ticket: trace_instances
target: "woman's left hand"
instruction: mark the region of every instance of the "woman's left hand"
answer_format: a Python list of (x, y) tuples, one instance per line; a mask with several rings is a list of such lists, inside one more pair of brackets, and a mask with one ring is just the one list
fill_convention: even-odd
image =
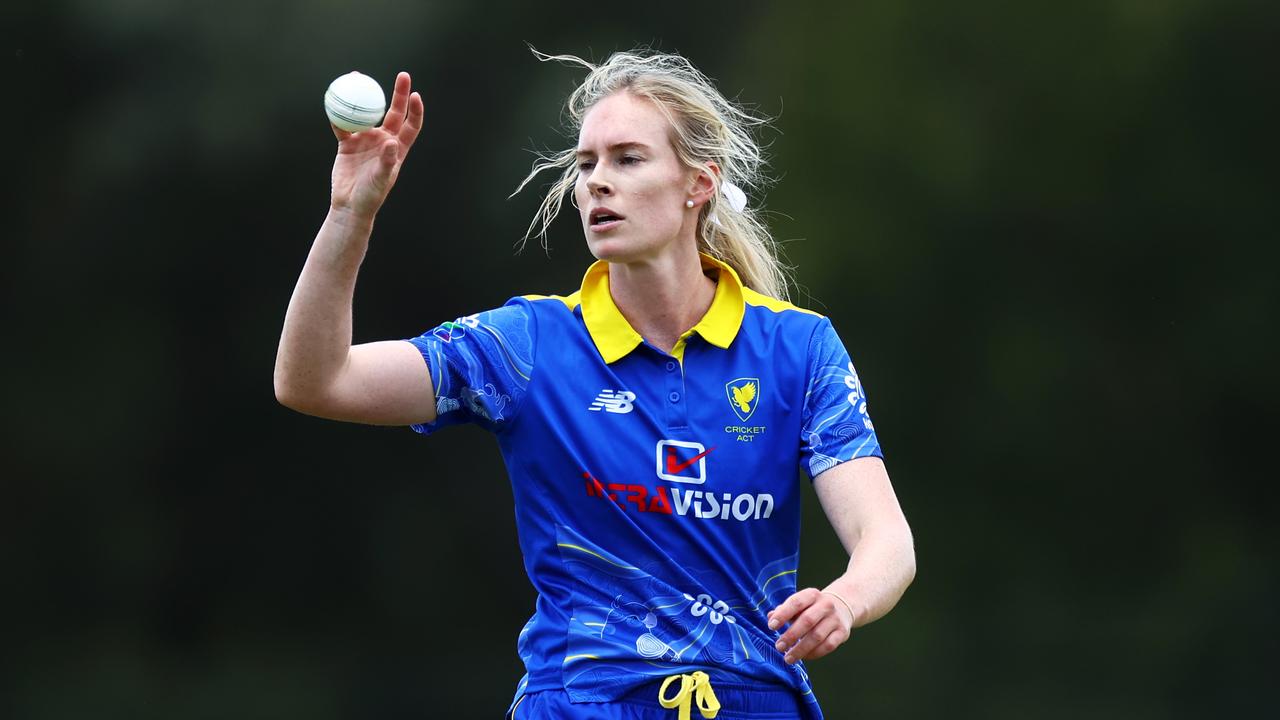
[(806, 588), (795, 593), (767, 615), (770, 630), (776, 630), (789, 623), (790, 627), (781, 636), (775, 645), (778, 650), (785, 653), (784, 660), (789, 664), (822, 657), (830, 653), (845, 642), (850, 636), (854, 621), (851, 610), (835, 597), (814, 588)]

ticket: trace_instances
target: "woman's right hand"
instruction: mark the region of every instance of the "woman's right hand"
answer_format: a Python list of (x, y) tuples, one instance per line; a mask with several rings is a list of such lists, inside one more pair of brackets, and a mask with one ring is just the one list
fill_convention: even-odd
[(422, 127), (424, 108), (420, 95), (416, 92), (410, 93), (411, 79), (409, 73), (401, 72), (397, 76), (390, 108), (380, 126), (353, 134), (330, 125), (339, 142), (337, 155), (332, 172), (331, 193), (331, 209), (370, 221), (382, 205), (395, 182), (404, 159)]

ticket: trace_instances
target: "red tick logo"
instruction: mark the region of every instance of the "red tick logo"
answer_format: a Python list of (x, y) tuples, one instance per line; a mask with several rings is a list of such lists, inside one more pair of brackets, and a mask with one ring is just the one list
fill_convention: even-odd
[[(672, 440), (659, 440), (656, 449), (656, 473), (659, 478), (673, 482), (695, 484), (703, 484), (706, 480), (706, 455), (716, 448), (708, 449), (700, 443)], [(682, 461), (679, 459), (683, 455), (687, 455), (691, 449), (695, 454)], [(677, 450), (682, 448), (684, 452)]]
[(695, 455), (691, 458), (683, 462), (677, 462), (677, 455), (675, 450), (672, 446), (667, 448), (668, 452), (666, 456), (666, 472), (673, 475), (678, 474), (700, 460), (716, 448), (712, 447)]

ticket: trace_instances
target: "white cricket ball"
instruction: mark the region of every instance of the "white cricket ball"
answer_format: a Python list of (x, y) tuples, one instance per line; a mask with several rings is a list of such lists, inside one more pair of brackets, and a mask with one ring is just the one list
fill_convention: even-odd
[(325, 110), (329, 120), (334, 126), (349, 132), (357, 132), (373, 128), (381, 121), (386, 109), (386, 101), (384, 92), (377, 82), (368, 76), (354, 71), (337, 78), (330, 84), (324, 98)]

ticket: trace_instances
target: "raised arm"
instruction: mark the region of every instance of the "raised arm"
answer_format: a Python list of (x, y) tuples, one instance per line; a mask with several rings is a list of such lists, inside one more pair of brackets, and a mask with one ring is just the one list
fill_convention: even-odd
[(394, 183), (407, 154), (422, 127), (424, 110), (419, 93), (410, 93), (411, 77), (403, 72), (397, 76), (391, 105), (381, 127), (353, 134), (333, 128), (339, 147), (332, 172), (331, 208), (314, 241), (287, 310), (275, 364), (274, 383), (276, 398), (286, 406), (303, 413), (344, 421), (391, 425), (429, 422), (435, 419), (434, 391), (422, 357), (412, 344), (396, 340), (352, 346), (352, 303), (358, 270), (368, 247), (374, 220)]

